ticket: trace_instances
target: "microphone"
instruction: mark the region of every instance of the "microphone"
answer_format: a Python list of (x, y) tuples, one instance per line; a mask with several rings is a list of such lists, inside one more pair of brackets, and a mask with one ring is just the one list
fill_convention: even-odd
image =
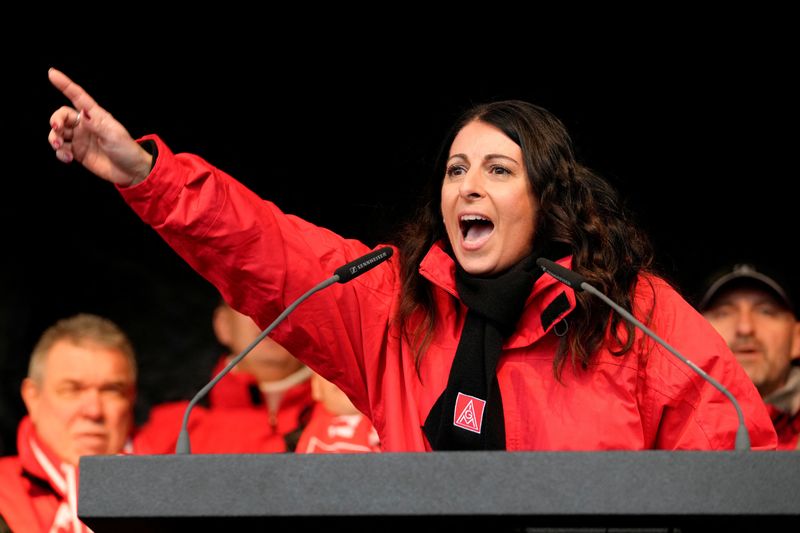
[(750, 440), (748, 431), (745, 424), (743, 412), (736, 398), (720, 383), (691, 361), (682, 355), (678, 351), (637, 319), (630, 313), (586, 281), (584, 277), (577, 273), (545, 258), (538, 258), (536, 263), (543, 271), (577, 292), (586, 291), (600, 298), (628, 321), (636, 326), (688, 366), (726, 396), (734, 406), (739, 420), (735, 443), (736, 451), (750, 450)]
[(334, 275), (316, 285), (298, 298), (291, 304), (238, 355), (192, 398), (185, 411), (176, 445), (175, 454), (191, 454), (190, 440), (188, 430), (188, 422), (191, 411), (196, 404), (237, 364), (282, 321), (301, 303), (313, 294), (335, 283), (346, 283), (370, 270), (390, 258), (393, 254), (393, 249), (389, 247), (382, 247), (336, 269)]
[(335, 280), (339, 283), (345, 283), (375, 267), (393, 255), (393, 249), (389, 247), (385, 247), (369, 253), (336, 269), (333, 276), (338, 278)]

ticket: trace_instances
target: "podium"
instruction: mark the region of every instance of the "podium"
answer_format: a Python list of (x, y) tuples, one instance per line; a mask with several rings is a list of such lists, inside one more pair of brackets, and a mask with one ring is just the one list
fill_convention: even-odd
[(97, 533), (139, 531), (296, 531), (317, 528), (324, 531), (535, 531), (610, 530), (679, 531), (738, 530), (796, 531), (800, 502), (800, 452), (678, 452), (644, 451), (630, 452), (460, 452), (311, 455), (290, 454), (230, 455), (91, 456), (80, 459), (79, 517)]

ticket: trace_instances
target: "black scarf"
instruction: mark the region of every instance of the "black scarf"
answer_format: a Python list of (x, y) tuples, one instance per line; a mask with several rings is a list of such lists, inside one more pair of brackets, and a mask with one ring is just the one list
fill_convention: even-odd
[(534, 283), (543, 272), (535, 264), (536, 255), (531, 255), (504, 273), (494, 278), (482, 278), (469, 275), (456, 263), (456, 288), (461, 299), (468, 308), (468, 312), (451, 369), (447, 386), (432, 408), (422, 428), (433, 450), (505, 450), (506, 446), (502, 399), (496, 374), (496, 368), (505, 340), (514, 332)]

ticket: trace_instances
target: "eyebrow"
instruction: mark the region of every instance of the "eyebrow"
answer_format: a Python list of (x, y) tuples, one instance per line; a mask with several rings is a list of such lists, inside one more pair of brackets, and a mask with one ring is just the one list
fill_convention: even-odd
[[(128, 387), (132, 383), (123, 379), (121, 380), (117, 380), (105, 382), (99, 386), (102, 388), (105, 387)], [(65, 378), (57, 382), (59, 384), (64, 384), (74, 386), (83, 387), (87, 386), (86, 382), (79, 379), (73, 378)]]
[[(516, 164), (520, 164), (516, 160), (512, 158), (505, 155), (499, 154), (489, 154), (484, 157), (484, 161), (487, 161), (497, 159), (502, 159), (510, 161)], [(469, 160), (469, 158), (464, 154), (458, 153), (460, 154), (454, 154), (448, 158), (448, 162), (455, 158), (459, 158)]]
[[(754, 306), (765, 305), (769, 305), (791, 312), (786, 306), (785, 304), (771, 295), (765, 293), (757, 296), (750, 300), (750, 303)], [(718, 301), (713, 307), (720, 307), (725, 305), (734, 306), (742, 299), (732, 295), (724, 295), (720, 297)]]

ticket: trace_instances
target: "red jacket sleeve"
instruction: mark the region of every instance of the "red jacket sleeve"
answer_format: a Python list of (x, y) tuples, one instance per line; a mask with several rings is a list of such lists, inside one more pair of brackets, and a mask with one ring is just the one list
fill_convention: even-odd
[[(175, 154), (156, 136), (147, 136), (158, 144), (158, 156), (149, 178), (135, 186), (120, 189), (122, 196), (144, 221), (153, 227), (178, 254), (217, 288), (234, 308), (252, 317), (261, 327), (265, 327), (292, 302), (315, 285), (332, 276), (334, 269), (370, 251), (364, 243), (347, 239), (281, 211), (272, 203), (261, 199), (233, 178), (195, 155)], [(346, 392), (362, 412), (369, 414), (367, 366), (380, 364), (378, 355), (386, 344), (390, 319), (396, 306), (398, 278), (394, 265), (396, 258), (346, 284), (335, 284), (312, 296), (298, 307), (272, 336), (297, 357)]]
[[(734, 442), (737, 428), (737, 419), (733, 403), (715, 387), (674, 355), (648, 338), (644, 341), (651, 356), (646, 360), (642, 392), (646, 397), (642, 404), (650, 407), (644, 415), (646, 431), (654, 433), (655, 448), (670, 450), (695, 449), (730, 449), (730, 443)], [(660, 334), (677, 351), (725, 387), (740, 404), (751, 441), (751, 448), (755, 450), (772, 450), (776, 448), (777, 438), (766, 408), (757, 390), (720, 336), (704, 318), (663, 281), (648, 277), (651, 283), (641, 283), (637, 291), (645, 307), (651, 307), (655, 288), (657, 302), (652, 320)]]

